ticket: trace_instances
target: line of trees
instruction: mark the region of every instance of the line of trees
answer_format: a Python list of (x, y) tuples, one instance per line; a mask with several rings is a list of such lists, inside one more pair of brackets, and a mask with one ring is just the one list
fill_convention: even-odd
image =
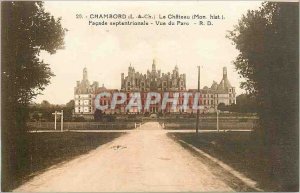
[(218, 110), (225, 111), (240, 113), (257, 113), (257, 103), (255, 97), (246, 94), (242, 94), (236, 97), (236, 104), (226, 105), (224, 103), (220, 103), (218, 106)]
[(270, 177), (276, 180), (280, 187), (280, 191), (299, 191), (299, 73), (299, 6), (298, 2), (267, 2), (262, 4), (259, 10), (248, 11), (239, 21), (232, 31), (230, 31), (227, 37), (232, 41), (240, 53), (234, 62), (235, 67), (239, 74), (247, 80), (241, 83), (241, 88), (245, 89), (254, 97), (257, 102), (257, 111), (260, 118), (261, 132), (257, 134), (262, 141), (267, 150), (270, 166), (269, 171)]
[(54, 115), (51, 114), (55, 112), (55, 111), (59, 111), (63, 110), (64, 114), (64, 120), (67, 121), (72, 121), (73, 119), (73, 115), (74, 107), (75, 105), (74, 100), (70, 100), (69, 102), (64, 105), (54, 105), (49, 103), (49, 102), (45, 100), (38, 104), (31, 104), (29, 107), (29, 121), (54, 121)]
[(22, 169), (22, 165), (21, 158), (25, 156), (28, 140), (26, 137), (26, 123), (29, 113), (28, 105), (50, 82), (51, 77), (55, 75), (50, 70), (49, 65), (40, 59), (39, 55), (41, 51), (45, 51), (53, 55), (58, 49), (62, 49), (64, 44), (64, 37), (66, 30), (62, 27), (60, 18), (56, 19), (49, 13), (45, 11), (43, 2), (25, 1), (5, 1), (1, 3), (1, 55), (1, 64), (2, 69), (1, 80), (1, 94), (2, 114), (1, 130), (2, 154), (1, 159), (2, 163), (1, 174), (1, 183), (2, 191), (9, 191), (14, 185), (16, 179)]

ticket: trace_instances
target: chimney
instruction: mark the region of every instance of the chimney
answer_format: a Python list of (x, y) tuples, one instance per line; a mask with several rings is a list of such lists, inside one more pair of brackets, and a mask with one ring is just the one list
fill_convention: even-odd
[(121, 88), (125, 87), (124, 86), (124, 73), (121, 73)]
[(225, 67), (223, 67), (223, 79), (226, 79), (227, 77), (227, 68)]
[(88, 80), (87, 68), (85, 67), (83, 70), (83, 78), (84, 82), (86, 80)]

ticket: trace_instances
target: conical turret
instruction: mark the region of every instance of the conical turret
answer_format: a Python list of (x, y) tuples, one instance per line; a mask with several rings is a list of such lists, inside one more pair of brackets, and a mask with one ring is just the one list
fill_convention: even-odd
[(221, 90), (227, 90), (227, 89), (232, 87), (227, 77), (227, 68), (225, 67), (223, 67), (223, 77), (219, 85), (218, 84), (218, 89)]

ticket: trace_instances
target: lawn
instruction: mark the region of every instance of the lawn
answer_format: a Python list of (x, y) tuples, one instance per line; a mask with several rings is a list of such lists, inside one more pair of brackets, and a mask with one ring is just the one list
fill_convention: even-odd
[(51, 166), (67, 161), (80, 155), (85, 154), (101, 145), (106, 143), (120, 136), (125, 133), (92, 133), (62, 132), (64, 133), (56, 132), (48, 132), (46, 133), (28, 133), (27, 138), (29, 142), (22, 160), (18, 160), (20, 165), (21, 165), (21, 169), (19, 170), (15, 180), (12, 185), (12, 189), (18, 186)]
[(200, 149), (206, 153), (214, 157), (238, 171), (244, 174), (251, 179), (258, 182), (258, 186), (266, 191), (276, 191), (277, 187), (276, 182), (274, 182), (268, 172), (268, 161), (266, 151), (264, 147), (256, 140), (251, 132), (222, 132), (218, 133), (199, 133), (197, 137), (195, 134), (187, 133), (169, 133), (168, 135), (176, 140), (182, 140), (187, 143), (192, 145)]

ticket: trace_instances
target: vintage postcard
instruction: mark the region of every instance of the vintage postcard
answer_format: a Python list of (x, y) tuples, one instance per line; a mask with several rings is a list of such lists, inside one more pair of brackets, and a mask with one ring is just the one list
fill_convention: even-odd
[(1, 1), (1, 191), (8, 192), (212, 192), (299, 192), (299, 2), (261, 1)]

